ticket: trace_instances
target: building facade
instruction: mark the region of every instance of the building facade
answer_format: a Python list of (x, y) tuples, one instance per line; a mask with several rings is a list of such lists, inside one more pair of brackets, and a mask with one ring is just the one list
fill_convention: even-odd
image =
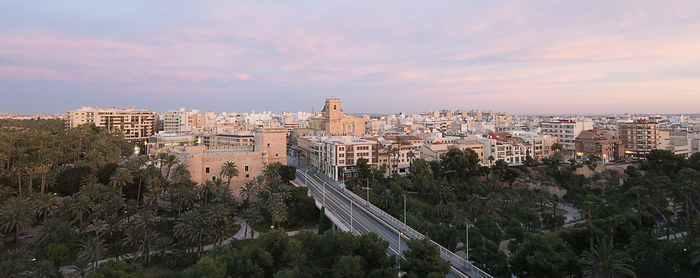
[(117, 109), (113, 107), (102, 109), (89, 106), (84, 106), (79, 109), (68, 111), (66, 118), (66, 128), (73, 128), (85, 124), (94, 124), (95, 126), (104, 128), (110, 132), (123, 135), (126, 140), (132, 142), (146, 142), (149, 136), (155, 134), (155, 124), (158, 116), (153, 112), (146, 110), (138, 110), (131, 107), (123, 109)]
[(558, 142), (562, 147), (562, 154), (566, 157), (574, 157), (575, 151), (575, 139), (582, 131), (594, 128), (593, 127), (593, 122), (585, 120), (578, 121), (574, 120), (557, 120), (540, 123), (541, 131), (542, 134), (549, 135), (556, 137)]
[(638, 158), (645, 157), (652, 149), (658, 149), (661, 141), (658, 125), (658, 123), (644, 119), (638, 119), (631, 122), (623, 123), (618, 126), (618, 135), (625, 145), (625, 155)]
[(309, 136), (298, 138), (298, 146), (302, 151), (310, 164), (315, 167), (328, 176), (339, 181), (357, 176), (355, 167), (358, 159), (362, 158), (367, 159), (367, 163), (376, 167), (378, 163), (378, 149), (377, 142), (356, 137), (348, 136), (327, 137)]
[(580, 159), (586, 159), (592, 156), (597, 156), (605, 163), (611, 161), (624, 159), (625, 153), (625, 145), (622, 140), (614, 138), (609, 132), (597, 129), (592, 129), (581, 132), (575, 139), (576, 156)]

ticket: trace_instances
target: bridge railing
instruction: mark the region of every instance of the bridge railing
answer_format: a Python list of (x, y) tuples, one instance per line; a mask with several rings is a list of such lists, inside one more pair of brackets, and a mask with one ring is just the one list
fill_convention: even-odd
[[(368, 201), (366, 201), (350, 190), (343, 189), (345, 193), (357, 202), (364, 202), (368, 208), (395, 227), (403, 229), (404, 233), (409, 237), (417, 239), (423, 239), (425, 236), (411, 227), (397, 219), (383, 210), (375, 206)], [(430, 242), (438, 246), (440, 250), (441, 257), (446, 257), (458, 263), (467, 269), (475, 273), (480, 277), (485, 278), (492, 278), (494, 277), (475, 266), (470, 262), (438, 244), (431, 239)]]

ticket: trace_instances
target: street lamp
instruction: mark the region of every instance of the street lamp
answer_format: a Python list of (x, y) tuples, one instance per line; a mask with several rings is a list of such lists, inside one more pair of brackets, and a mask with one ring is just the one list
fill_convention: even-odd
[(469, 261), (469, 233), (468, 235), (469, 229), (469, 225), (468, 221), (464, 221), (465, 225), (466, 243), (465, 246), (466, 260)]
[(403, 197), (404, 201), (404, 224), (406, 224), (406, 196), (404, 193)]
[(402, 234), (404, 233), (399, 231), (398, 236), (398, 251), (400, 257), (401, 255), (401, 235), (404, 235)]
[(353, 225), (353, 208), (354, 200), (351, 200), (350, 212), (351, 220), (350, 218), (351, 222), (350, 220), (351, 227), (350, 231), (353, 235), (354, 234)]

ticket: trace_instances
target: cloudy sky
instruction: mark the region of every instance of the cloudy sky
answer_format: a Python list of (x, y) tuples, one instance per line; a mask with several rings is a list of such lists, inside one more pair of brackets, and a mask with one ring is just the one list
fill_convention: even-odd
[(327, 1), (102, 1), (82, 1), (0, 0), (0, 112), (23, 113), (61, 113), (80, 106), (135, 106), (161, 112), (183, 106), (208, 111), (290, 111), (320, 109), (325, 97), (341, 97), (345, 111), (379, 113), (424, 111), (434, 109), (487, 109), (517, 113), (700, 113), (700, 1), (463, 1)]

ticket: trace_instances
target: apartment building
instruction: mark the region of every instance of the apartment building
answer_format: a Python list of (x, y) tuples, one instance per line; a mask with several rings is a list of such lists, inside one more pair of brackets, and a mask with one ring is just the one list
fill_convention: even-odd
[(657, 122), (650, 121), (646, 119), (638, 119), (631, 122), (623, 123), (618, 126), (618, 135), (625, 145), (625, 154), (629, 156), (638, 158), (645, 157), (651, 150), (659, 148), (661, 141), (659, 130)]
[(488, 154), (487, 159), (490, 161), (489, 157), (493, 157), (493, 161), (503, 160), (510, 165), (521, 165), (526, 159), (529, 154), (533, 153), (532, 144), (526, 141), (521, 138), (512, 136), (510, 133), (488, 133), (486, 139), (488, 139), (487, 149), (488, 151), (484, 155)]
[(530, 143), (532, 147), (532, 151), (528, 154), (532, 157), (539, 160), (546, 158), (552, 155), (551, 146), (555, 143), (557, 143), (557, 138), (553, 136), (549, 135), (541, 135), (534, 132), (524, 131), (514, 131), (510, 132), (513, 136), (523, 139), (526, 143)]
[(110, 107), (106, 109), (102, 109), (89, 106), (84, 106), (76, 110), (67, 111), (66, 122), (66, 128), (73, 128), (85, 124), (94, 124), (95, 126), (104, 128), (110, 132), (123, 135), (125, 139), (131, 142), (145, 142), (149, 137), (155, 133), (155, 124), (158, 116), (153, 112), (146, 110), (137, 110), (132, 107), (121, 109)]
[(552, 121), (540, 122), (541, 134), (550, 135), (556, 137), (557, 142), (562, 146), (562, 154), (566, 157), (573, 158), (575, 154), (575, 139), (582, 131), (594, 128), (593, 127), (593, 122), (589, 120), (556, 120)]
[(582, 132), (575, 138), (576, 157), (580, 159), (587, 159), (587, 158), (595, 155), (601, 159), (604, 164), (610, 161), (619, 160), (623, 159), (625, 155), (625, 145), (622, 140), (615, 138), (607, 131), (598, 129), (590, 129)]
[(315, 167), (328, 176), (336, 180), (342, 180), (354, 177), (357, 175), (355, 167), (358, 159), (363, 158), (368, 160), (368, 164), (376, 166), (378, 163), (378, 147), (376, 141), (368, 140), (357, 137), (347, 136), (328, 137), (308, 136), (298, 137), (298, 145), (311, 165)]
[(186, 111), (185, 107), (178, 110), (171, 110), (164, 113), (162, 121), (163, 121), (163, 132), (170, 134), (184, 134), (191, 133), (203, 123), (203, 117), (200, 116), (198, 110)]

